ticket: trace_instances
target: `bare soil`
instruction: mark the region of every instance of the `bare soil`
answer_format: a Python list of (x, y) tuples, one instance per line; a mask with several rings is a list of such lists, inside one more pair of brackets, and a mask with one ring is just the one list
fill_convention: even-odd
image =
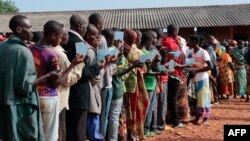
[(225, 101), (227, 100), (221, 101), (221, 103), (220, 104), (212, 106), (212, 115), (209, 121), (209, 125), (194, 125), (191, 123), (188, 124), (186, 128), (180, 129), (181, 128), (170, 130), (172, 131), (165, 131), (160, 135), (158, 135), (152, 138), (147, 139), (144, 141), (219, 141), (223, 140), (224, 134), (223, 129), (224, 131), (224, 125), (250, 125), (250, 103), (246, 102), (242, 99), (237, 98), (236, 101), (231, 102)]

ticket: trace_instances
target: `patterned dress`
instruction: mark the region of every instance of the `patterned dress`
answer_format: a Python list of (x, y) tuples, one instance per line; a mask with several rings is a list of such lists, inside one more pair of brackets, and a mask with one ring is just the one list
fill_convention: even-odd
[(245, 52), (244, 49), (234, 48), (233, 50), (235, 64), (236, 73), (235, 76), (236, 93), (240, 95), (241, 96), (245, 95), (246, 93), (247, 82), (246, 75), (247, 77), (246, 72), (246, 61), (244, 57), (245, 56)]
[(219, 66), (219, 72), (222, 72), (220, 73), (219, 73), (220, 89), (220, 93), (222, 94), (233, 95), (233, 89), (234, 75), (232, 70), (229, 65), (229, 63), (232, 63), (232, 59), (228, 53), (224, 53), (221, 55), (222, 61), (218, 64)]
[(250, 65), (248, 65), (247, 68), (247, 94), (250, 95)]
[[(127, 125), (128, 133), (135, 137), (139, 138), (140, 140), (144, 138), (144, 123), (147, 111), (149, 104), (149, 99), (145, 85), (142, 72), (144, 72), (139, 68), (135, 68), (130, 72), (125, 75), (124, 79), (125, 91), (125, 95), (124, 100), (126, 111), (126, 121)], [(128, 56), (128, 60), (127, 65), (130, 66), (132, 62), (139, 60), (140, 56), (143, 53), (134, 45), (133, 45), (130, 50)]]
[[(209, 118), (211, 113), (210, 103), (211, 101), (211, 95), (209, 83), (209, 76), (208, 72), (200, 72), (195, 75), (194, 80), (195, 91), (197, 98), (197, 117)], [(199, 48), (199, 49), (197, 52), (193, 54), (193, 59), (194, 57), (195, 64), (202, 64), (206, 64), (206, 62), (211, 60), (209, 55), (207, 51), (201, 48)], [(201, 65), (197, 65), (199, 66)]]

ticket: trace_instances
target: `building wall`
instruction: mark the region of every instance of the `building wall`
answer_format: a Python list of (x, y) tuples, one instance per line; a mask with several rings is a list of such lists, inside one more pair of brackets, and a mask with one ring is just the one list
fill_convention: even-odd
[[(197, 34), (205, 36), (205, 37), (210, 34), (215, 36), (219, 41), (223, 41), (225, 39), (246, 40), (250, 41), (250, 25), (248, 26), (244, 26), (226, 27), (206, 27), (198, 28), (197, 33)], [(179, 32), (179, 35), (185, 38), (188, 38), (189, 35), (194, 34), (194, 29), (192, 28), (181, 28)]]
[[(241, 26), (235, 27), (233, 28), (234, 36), (234, 40), (235, 38), (237, 40), (241, 39), (242, 40), (246, 40), (250, 41), (250, 25), (248, 26)], [(236, 38), (238, 37), (238, 38), (240, 39), (238, 39)]]
[(222, 41), (223, 39), (227, 39), (242, 40), (246, 40), (250, 41), (250, 26), (237, 26), (233, 27), (215, 27), (213, 31), (213, 35), (219, 40)]
[(179, 33), (180, 36), (186, 39), (192, 34), (194, 34), (194, 29), (192, 28), (180, 28)]
[(217, 40), (221, 42), (225, 39), (230, 39), (230, 27), (214, 27), (213, 30), (212, 36), (213, 34), (214, 36)]

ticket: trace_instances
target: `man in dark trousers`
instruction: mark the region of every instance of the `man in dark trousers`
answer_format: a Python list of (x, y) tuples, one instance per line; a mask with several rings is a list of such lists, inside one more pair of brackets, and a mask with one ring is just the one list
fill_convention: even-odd
[(170, 111), (170, 117), (174, 128), (184, 128), (187, 126), (185, 125), (179, 121), (177, 114), (177, 104), (178, 88), (182, 80), (184, 75), (182, 69), (188, 66), (186, 65), (184, 65), (182, 59), (183, 61), (183, 52), (179, 57), (175, 57), (173, 53), (172, 55), (171, 52), (174, 52), (181, 51), (179, 46), (176, 41), (176, 37), (178, 36), (179, 28), (175, 25), (171, 24), (167, 27), (168, 33), (168, 35), (162, 39), (162, 45), (163, 45), (165, 49), (163, 50), (162, 57), (165, 61), (165, 62), (169, 62), (171, 59), (175, 61), (175, 70), (172, 74), (171, 72), (168, 79), (168, 103), (167, 101)]
[[(78, 82), (74, 85), (70, 87), (69, 102), (69, 111), (67, 115), (67, 140), (70, 141), (84, 141), (86, 138), (86, 133), (87, 115), (89, 107), (90, 85), (89, 87), (88, 77), (91, 76), (95, 76), (99, 74), (101, 67), (97, 64), (95, 64), (91, 66), (86, 66), (82, 71), (82, 76)], [(65, 50), (68, 57), (69, 61), (72, 61), (76, 54), (76, 50), (75, 43), (78, 42), (84, 42), (83, 37), (85, 34), (87, 30), (88, 21), (87, 21), (86, 17), (78, 15), (73, 15), (70, 19), (70, 21), (69, 40), (67, 44), (63, 46), (64, 50)]]

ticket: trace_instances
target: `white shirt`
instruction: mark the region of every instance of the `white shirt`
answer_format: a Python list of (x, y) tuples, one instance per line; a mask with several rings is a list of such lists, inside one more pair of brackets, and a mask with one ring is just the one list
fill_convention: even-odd
[[(76, 83), (80, 79), (82, 74), (82, 70), (85, 65), (84, 63), (79, 63), (81, 64), (76, 65), (68, 74), (65, 81), (64, 80), (60, 86), (59, 84), (58, 91), (59, 101), (60, 106), (59, 108), (60, 112), (63, 108), (67, 108), (68, 110), (68, 102), (70, 87), (71, 86)], [(62, 71), (66, 70), (70, 65), (71, 63), (68, 59), (65, 53), (64, 54), (64, 50), (60, 45), (56, 47), (51, 47), (57, 54), (59, 57), (59, 64)]]
[[(108, 88), (112, 88), (112, 74), (113, 68), (112, 70), (112, 65), (107, 65), (105, 69), (104, 67), (105, 71), (105, 72), (102, 83), (101, 84), (102, 89), (103, 87)], [(108, 49), (106, 38), (102, 35), (101, 36), (101, 37), (99, 49)]]
[(79, 37), (82, 41), (84, 41), (82, 36), (80, 34), (73, 30), (67, 30), (70, 32), (74, 34)]
[[(193, 54), (194, 61), (195, 63), (204, 64), (205, 67), (206, 65), (206, 61), (210, 61), (211, 60), (209, 55), (207, 51), (201, 48), (200, 48), (197, 52)], [(201, 73), (197, 73), (195, 76), (194, 81), (197, 82), (202, 80), (209, 79), (209, 77), (208, 72), (199, 72)]]

